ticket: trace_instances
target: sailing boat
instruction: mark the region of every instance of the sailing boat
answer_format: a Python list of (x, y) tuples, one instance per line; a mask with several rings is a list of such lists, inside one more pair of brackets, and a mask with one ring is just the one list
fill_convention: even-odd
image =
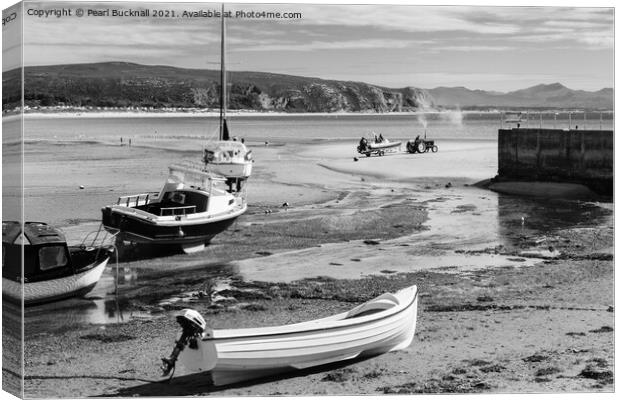
[(241, 215), (247, 210), (245, 182), (251, 173), (252, 167), (251, 153), (242, 142), (230, 139), (226, 122), (225, 44), (224, 19), (222, 12), (222, 64), (220, 106), (220, 139), (205, 146), (204, 163), (184, 162), (171, 165), (169, 176), (160, 192), (145, 193), (119, 197), (117, 203), (102, 208), (102, 223), (107, 231), (117, 234), (118, 240), (145, 244), (180, 245), (185, 253), (191, 253), (203, 250), (213, 237), (228, 228)]
[(220, 96), (219, 140), (208, 142), (205, 146), (203, 160), (205, 165), (204, 170), (226, 177), (230, 192), (240, 191), (251, 174), (253, 161), (251, 152), (242, 141), (238, 141), (235, 137), (231, 139), (226, 118), (227, 104), (227, 83), (226, 70), (225, 27), (224, 6), (222, 3), (221, 32), (221, 64), (220, 79), (221, 83)]

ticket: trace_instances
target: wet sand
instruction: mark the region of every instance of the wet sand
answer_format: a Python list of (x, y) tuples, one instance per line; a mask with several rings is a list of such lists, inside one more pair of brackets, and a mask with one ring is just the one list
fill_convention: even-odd
[[(168, 253), (149, 255), (142, 250), (125, 252), (120, 264), (119, 297), (113, 296), (115, 269), (111, 267), (90, 297), (26, 309), (26, 396), (33, 397), (232, 395), (288, 395), (495, 392), (609, 392), (613, 390), (613, 204), (536, 200), (500, 195), (471, 185), (479, 180), (492, 177), (497, 169), (494, 142), (472, 141), (439, 143), (439, 153), (415, 155), (403, 154), (367, 158), (354, 154), (354, 144), (334, 140), (283, 145), (251, 143), (257, 164), (249, 185), (250, 210), (229, 230), (216, 237), (206, 251), (190, 255)], [(413, 344), (408, 349), (365, 360), (222, 388), (210, 388), (202, 375), (189, 375), (179, 367), (171, 383), (159, 383), (159, 358), (169, 354), (178, 331), (173, 311), (190, 306), (202, 312), (214, 328), (262, 326), (302, 321), (346, 310), (385, 291), (395, 290), (416, 283), (421, 291), (417, 330)], [(165, 178), (167, 165), (181, 158), (198, 158), (200, 153), (182, 145), (166, 151), (154, 143), (136, 143), (131, 148), (110, 143), (30, 144), (25, 154), (37, 163), (26, 163), (26, 206), (31, 220), (43, 220), (62, 226), (72, 243), (97, 227), (100, 207), (115, 201), (118, 195), (157, 190)], [(214, 287), (228, 299), (209, 303), (203, 294)]]

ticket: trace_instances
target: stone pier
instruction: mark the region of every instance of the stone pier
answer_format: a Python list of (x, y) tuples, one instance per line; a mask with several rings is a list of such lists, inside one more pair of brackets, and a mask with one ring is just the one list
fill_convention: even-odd
[(500, 179), (564, 182), (584, 184), (600, 194), (613, 195), (613, 130), (564, 130), (558, 129), (516, 128), (514, 129), (500, 129), (498, 133), (498, 175)]

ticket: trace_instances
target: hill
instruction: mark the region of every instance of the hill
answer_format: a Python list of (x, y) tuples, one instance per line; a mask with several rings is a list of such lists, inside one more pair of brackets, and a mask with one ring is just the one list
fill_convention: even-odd
[(607, 88), (592, 92), (570, 89), (559, 83), (543, 84), (520, 90), (504, 93), (468, 89), (463, 87), (455, 87), (451, 88), (443, 87), (428, 90), (437, 105), (449, 107), (459, 106), (464, 108), (473, 107), (495, 107), (504, 108), (508, 107), (537, 108), (578, 108), (611, 110), (613, 106), (613, 89)]
[[(470, 89), (463, 87), (439, 87), (427, 90), (411, 87), (395, 89), (360, 82), (331, 80), (261, 72), (235, 71), (229, 73), (229, 108), (239, 110), (294, 112), (378, 112), (411, 111), (445, 108), (579, 108), (612, 110), (613, 106), (613, 89), (608, 88), (593, 92), (569, 89), (559, 83), (540, 85), (506, 93)], [(93, 108), (100, 107), (137, 108), (175, 108), (190, 109), (219, 108), (219, 70), (189, 69), (155, 65), (145, 65), (123, 62), (107, 62), (103, 63), (25, 67), (24, 71), (25, 83), (24, 93), (25, 105), (31, 108), (64, 106)], [(11, 110), (19, 106), (21, 90), (19, 82), (21, 71), (16, 69), (3, 73), (3, 110)]]
[[(30, 107), (49, 106), (100, 107), (204, 108), (219, 108), (219, 70), (186, 69), (166, 66), (150, 66), (121, 62), (102, 63), (26, 67), (24, 73), (26, 84), (24, 90), (25, 103)], [(359, 82), (348, 82), (270, 73), (241, 71), (243, 72), (229, 72), (229, 108), (241, 110), (304, 112), (368, 111), (381, 112), (418, 110), (423, 104), (432, 103), (427, 91), (415, 88), (391, 89)], [(3, 110), (12, 109), (19, 104), (19, 70), (13, 70), (3, 74)]]

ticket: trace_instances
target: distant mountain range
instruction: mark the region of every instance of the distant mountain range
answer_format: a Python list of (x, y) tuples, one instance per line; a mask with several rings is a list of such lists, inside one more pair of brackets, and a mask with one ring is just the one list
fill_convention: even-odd
[[(611, 109), (613, 105), (613, 89), (605, 89), (595, 92), (571, 90), (559, 84), (543, 85), (507, 93), (490, 92), (463, 88), (437, 88), (428, 90), (411, 87), (395, 89), (359, 82), (328, 80), (316, 78), (258, 72), (229, 72), (229, 108), (240, 110), (298, 112), (380, 112), (411, 111), (459, 107), (464, 108), (500, 108), (529, 107)], [(25, 67), (24, 73), (25, 84), (24, 91), (25, 104), (30, 108), (51, 107), (130, 108), (219, 108), (219, 70), (186, 69), (167, 66), (151, 66), (122, 62), (101, 63)], [(17, 69), (3, 73), (3, 110), (10, 110), (20, 105), (20, 83), (21, 71)]]
[(458, 106), (463, 108), (476, 107), (482, 108), (487, 107), (510, 108), (508, 107), (533, 108), (578, 108), (611, 110), (613, 106), (613, 89), (606, 88), (593, 92), (569, 89), (558, 82), (551, 84), (541, 84), (525, 89), (504, 93), (490, 91), (472, 90), (462, 87), (440, 87), (428, 90), (436, 105), (449, 107)]

